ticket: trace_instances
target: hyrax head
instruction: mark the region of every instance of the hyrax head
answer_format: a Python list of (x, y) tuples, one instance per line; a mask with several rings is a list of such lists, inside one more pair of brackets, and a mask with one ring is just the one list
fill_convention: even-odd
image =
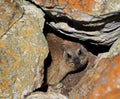
[(65, 60), (66, 64), (70, 70), (71, 71), (75, 71), (83, 68), (87, 66), (86, 65), (88, 61), (88, 53), (86, 49), (80, 44), (78, 43), (68, 41), (70, 42), (67, 42), (67, 41), (63, 43), (61, 47), (63, 52), (63, 59)]

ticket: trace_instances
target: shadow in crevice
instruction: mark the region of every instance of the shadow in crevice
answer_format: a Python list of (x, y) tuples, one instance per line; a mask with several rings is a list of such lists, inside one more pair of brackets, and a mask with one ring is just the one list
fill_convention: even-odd
[(50, 65), (52, 60), (51, 57), (50, 52), (44, 62), (44, 77), (43, 81), (44, 81), (41, 87), (35, 90), (35, 92), (38, 91), (47, 92), (48, 88), (47, 81), (47, 70)]
[(68, 40), (75, 42), (81, 43), (84, 47), (94, 55), (96, 55), (96, 56), (100, 53), (108, 52), (111, 46), (112, 45), (106, 46), (108, 45), (95, 45), (90, 43), (91, 41), (90, 40), (84, 41), (82, 41), (77, 38), (71, 37), (63, 34), (49, 26), (50, 25), (45, 24), (44, 29), (44, 34), (46, 37), (47, 33), (53, 33), (59, 37), (63, 39)]

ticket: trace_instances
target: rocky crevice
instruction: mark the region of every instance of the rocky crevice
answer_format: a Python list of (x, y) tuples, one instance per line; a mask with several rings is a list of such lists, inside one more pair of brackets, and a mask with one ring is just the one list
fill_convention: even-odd
[[(74, 3), (69, 0), (52, 0), (52, 4), (49, 0), (12, 0), (1, 0), (0, 5), (0, 98), (5, 99), (57, 99), (55, 98), (62, 99), (98, 99), (108, 98), (118, 99), (120, 95), (119, 81), (120, 71), (119, 65), (120, 65), (120, 28), (120, 14), (118, 5), (120, 2), (119, 0), (110, 0), (104, 2), (104, 0), (79, 0)], [(51, 43), (44, 38), (50, 33), (54, 33), (59, 38), (70, 41), (79, 43), (87, 49), (89, 58), (88, 59), (87, 67), (82, 70), (78, 72), (74, 72), (70, 73), (61, 80), (62, 86), (47, 86), (47, 79), (49, 75), (45, 74), (48, 72), (48, 68), (52, 61), (52, 54), (50, 56), (48, 43)], [(55, 55), (56, 59), (61, 58)], [(52, 71), (57, 73), (55, 69)], [(63, 70), (64, 67), (60, 69)], [(86, 7), (87, 4), (88, 10)], [(70, 57), (67, 53), (68, 57)], [(60, 43), (56, 44), (59, 45)]]

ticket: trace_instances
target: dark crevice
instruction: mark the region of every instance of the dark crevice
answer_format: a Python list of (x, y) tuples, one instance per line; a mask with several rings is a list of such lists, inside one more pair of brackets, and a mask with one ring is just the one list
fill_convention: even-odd
[[(75, 42), (78, 42), (85, 46), (86, 49), (95, 55), (98, 55), (100, 53), (107, 52), (109, 50), (110, 46), (99, 46), (90, 44), (90, 42), (89, 41), (85, 41), (85, 42), (79, 40), (72, 37), (67, 36), (60, 33), (49, 26), (50, 25), (45, 24), (44, 28), (44, 32), (43, 30), (45, 37), (47, 34), (48, 33), (53, 33), (59, 37), (63, 39), (68, 40)], [(34, 92), (42, 91), (43, 92), (47, 92), (48, 91), (47, 78), (47, 70), (50, 65), (52, 61), (50, 53), (49, 53), (48, 57), (45, 59), (44, 64), (44, 77), (43, 81), (44, 81), (41, 87), (35, 90)], [(84, 66), (85, 67), (81, 68), (77, 71), (71, 72), (66, 75), (63, 79), (65, 79), (68, 75), (72, 74), (76, 73), (74, 74), (84, 71), (86, 67)], [(86, 65), (87, 67), (87, 64)]]
[[(110, 46), (99, 46), (90, 44), (90, 43), (91, 42), (87, 41), (84, 42), (72, 37), (67, 36), (60, 33), (54, 29), (49, 26), (50, 25), (45, 24), (44, 28), (44, 32), (43, 30), (45, 37), (47, 34), (48, 33), (53, 33), (59, 37), (63, 39), (68, 40), (75, 42), (78, 42), (85, 46), (86, 49), (95, 55), (98, 55), (100, 53), (107, 52), (109, 50)], [(34, 92), (40, 92), (38, 91), (47, 92), (48, 91), (47, 78), (47, 70), (50, 65), (52, 61), (50, 53), (49, 53), (47, 58), (45, 59), (44, 64), (44, 77), (43, 81), (44, 81), (41, 87), (35, 90)], [(85, 65), (82, 69), (81, 67), (78, 71), (71, 72), (66, 75), (63, 79), (65, 79), (68, 75), (72, 74), (76, 73), (74, 74), (84, 71), (86, 67), (87, 65), (86, 63), (86, 66)]]
[[(54, 29), (49, 26), (50, 25), (45, 24), (44, 28), (44, 32), (43, 30), (45, 37), (47, 34), (48, 33), (53, 33), (59, 37), (63, 39), (68, 40), (75, 42), (78, 42), (84, 45), (86, 49), (95, 55), (98, 55), (100, 53), (107, 52), (109, 50), (110, 46), (98, 46), (90, 44), (90, 42), (89, 41), (85, 41), (85, 42), (79, 40), (72, 37), (67, 36), (60, 33)], [(47, 92), (48, 88), (47, 81), (47, 70), (50, 65), (52, 61), (50, 53), (49, 53), (48, 57), (45, 59), (44, 64), (44, 77), (43, 81), (44, 81), (41, 87), (35, 90), (35, 92), (38, 91)], [(68, 75), (80, 72), (85, 70), (85, 69), (87, 65), (87, 62), (85, 67), (84, 65), (84, 67), (79, 69), (78, 71), (74, 71), (67, 74), (63, 79), (65, 79)]]
[[(45, 18), (47, 19), (47, 23), (48, 22), (54, 21), (55, 23), (62, 22), (66, 23), (71, 27), (75, 28), (76, 30), (91, 31), (99, 31), (104, 28), (106, 24), (114, 22), (120, 22), (120, 12), (117, 12), (113, 14), (103, 15), (97, 18), (99, 19), (95, 21), (90, 21), (92, 20), (88, 21), (80, 21), (68, 18), (68, 17), (64, 15), (65, 16), (60, 15), (62, 16), (58, 17), (54, 15), (52, 15), (49, 11), (45, 11), (46, 15)], [(93, 18), (95, 18), (94, 16)], [(105, 17), (106, 16), (108, 17)]]
[(93, 54), (96, 55), (100, 54), (98, 53), (108, 52), (111, 46), (112, 45), (106, 46), (108, 45), (95, 45), (90, 43), (92, 42), (97, 43), (97, 42), (89, 40), (84, 41), (80, 41), (79, 39), (72, 37), (62, 34), (58, 31), (57, 31), (49, 26), (50, 25), (45, 24), (44, 29), (45, 36), (47, 33), (53, 33), (59, 37), (63, 39), (68, 40), (75, 42), (78, 42), (85, 46), (85, 48)]
[(38, 91), (47, 92), (48, 88), (47, 81), (47, 70), (50, 65), (52, 61), (50, 53), (49, 53), (47, 57), (44, 62), (44, 77), (43, 81), (44, 81), (41, 87), (35, 90), (35, 92)]
[[(79, 21), (71, 19), (70, 19), (66, 16), (57, 17), (52, 15), (48, 12), (43, 10), (40, 6), (35, 4), (34, 2), (30, 1), (31, 3), (35, 5), (39, 8), (42, 9), (45, 14), (45, 17), (46, 21), (44, 26), (44, 30), (43, 30), (45, 37), (47, 34), (48, 33), (53, 33), (59, 37), (63, 39), (81, 43), (85, 48), (93, 54), (96, 55), (100, 54), (98, 53), (108, 52), (111, 46), (102, 45), (94, 45), (90, 43), (95, 41), (88, 40), (86, 41), (80, 41), (79, 39), (68, 36), (63, 34), (56, 30), (52, 28), (48, 25), (46, 23), (53, 21), (57, 23), (58, 22), (64, 22), (66, 23), (71, 27), (75, 28), (76, 30), (91, 31), (98, 31), (104, 28), (107, 23), (111, 23), (112, 21), (119, 22), (120, 22), (120, 13), (117, 13), (113, 15), (113, 14), (110, 16), (103, 18), (100, 20), (88, 22), (86, 21)], [(50, 52), (44, 63), (44, 77), (43, 81), (44, 81), (41, 87), (35, 90), (34, 92), (39, 91), (47, 92), (48, 88), (47, 81), (47, 70), (50, 65), (52, 60), (51, 57)], [(79, 72), (84, 70), (85, 68), (86, 67), (82, 68), (81, 69), (81, 70), (75, 72)], [(97, 26), (95, 25), (94, 27), (94, 24), (98, 24), (100, 23), (102, 24)], [(71, 34), (69, 31), (68, 34)], [(92, 24), (93, 24), (93, 25), (89, 25)], [(97, 44), (97, 40), (96, 43)], [(71, 73), (73, 73), (72, 71)]]
[[(28, 1), (33, 4), (37, 7), (41, 9), (45, 14), (46, 23), (47, 21), (48, 23), (53, 21), (54, 22), (56, 23), (61, 22), (67, 23), (70, 27), (77, 29), (75, 30), (87, 31), (85, 32), (90, 31), (88, 32), (97, 31), (101, 31), (104, 27), (105, 29), (105, 26), (106, 24), (114, 22), (114, 23), (119, 22), (120, 22), (120, 12), (114, 12), (102, 15), (98, 17), (93, 16), (92, 15), (93, 19), (97, 19), (94, 21), (93, 20), (87, 21), (81, 21), (70, 18), (65, 15), (65, 13), (57, 12), (60, 16), (59, 18), (57, 15), (52, 15), (49, 9), (47, 10), (45, 10), (41, 7), (33, 2), (31, 1), (33, 0), (25, 0)], [(105, 33), (108, 33), (119, 28), (120, 27), (119, 25), (117, 26), (113, 29), (111, 30), (105, 31)]]

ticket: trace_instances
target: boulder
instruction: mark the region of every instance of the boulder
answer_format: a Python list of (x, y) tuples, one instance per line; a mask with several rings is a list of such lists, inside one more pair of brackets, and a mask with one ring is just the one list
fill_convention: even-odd
[(0, 16), (0, 24), (1, 22), (0, 28), (1, 26), (0, 33), (0, 98), (5, 99), (22, 99), (35, 89), (40, 87), (43, 81), (44, 73), (44, 59), (47, 57), (48, 51), (47, 43), (43, 34), (43, 28), (45, 19), (42, 17), (44, 17), (44, 13), (34, 5), (27, 3), (28, 4), (19, 5), (16, 1), (2, 0), (2, 3), (0, 0), (0, 10), (2, 14)]

